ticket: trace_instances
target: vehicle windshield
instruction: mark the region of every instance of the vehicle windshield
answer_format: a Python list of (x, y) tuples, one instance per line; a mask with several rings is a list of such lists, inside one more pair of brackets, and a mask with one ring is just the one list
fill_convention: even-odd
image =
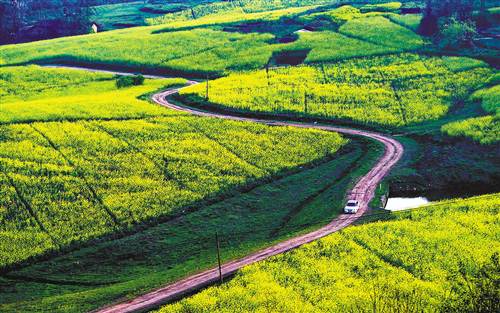
[(357, 202), (351, 201), (353, 202), (349, 202), (348, 201), (347, 206), (356, 206), (357, 204)]

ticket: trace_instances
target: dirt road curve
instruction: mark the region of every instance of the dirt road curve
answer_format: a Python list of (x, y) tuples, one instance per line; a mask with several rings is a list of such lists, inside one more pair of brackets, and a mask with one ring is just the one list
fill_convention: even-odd
[[(298, 247), (344, 228), (352, 223), (365, 213), (368, 208), (368, 204), (373, 197), (377, 186), (382, 179), (398, 161), (403, 153), (403, 146), (394, 139), (377, 133), (360, 130), (321, 125), (291, 122), (273, 121), (227, 115), (199, 110), (170, 103), (167, 97), (178, 92), (177, 88), (156, 94), (151, 98), (157, 103), (168, 108), (186, 112), (199, 116), (211, 117), (234, 120), (256, 122), (271, 125), (289, 126), (307, 128), (312, 128), (371, 138), (384, 144), (385, 152), (376, 165), (363, 177), (357, 183), (351, 192), (351, 197), (354, 197), (360, 201), (360, 209), (356, 215), (341, 215), (325, 226), (313, 232), (293, 238), (239, 259), (227, 263), (222, 266), (223, 275), (228, 276), (245, 266)], [(186, 278), (159, 289), (125, 302), (118, 303), (96, 311), (102, 313), (119, 313), (143, 311), (160, 305), (218, 281), (218, 269), (214, 268)], [(191, 80), (188, 84), (196, 84)]]

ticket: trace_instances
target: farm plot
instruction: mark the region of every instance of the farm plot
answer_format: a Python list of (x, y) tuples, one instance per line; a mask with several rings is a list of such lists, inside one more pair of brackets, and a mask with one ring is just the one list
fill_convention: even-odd
[[(247, 267), (237, 274), (236, 278), (224, 285), (209, 288), (194, 296), (164, 307), (159, 312), (178, 312), (212, 310), (223, 312), (253, 312), (259, 308), (272, 307), (275, 312), (290, 312), (299, 310), (306, 312), (322, 312), (329, 311), (348, 312), (370, 307), (383, 307), (389, 310), (407, 309), (418, 311), (434, 310), (440, 307), (443, 311), (460, 310), (465, 306), (476, 307), (477, 293), (496, 290), (489, 285), (481, 285), (492, 281), (494, 276), (488, 279), (486, 275), (498, 275), (499, 230), (498, 221), (500, 200), (499, 193), (475, 198), (461, 199), (436, 204), (417, 210), (396, 214), (388, 221), (353, 227), (327, 237), (293, 251)], [(482, 304), (494, 311), (499, 305), (485, 300)]]
[[(483, 63), (463, 58), (432, 58), (409, 54), (391, 56), (355, 59), (337, 63), (312, 66), (289, 67), (233, 74), (209, 83), (209, 103), (231, 110), (270, 113), (303, 117), (305, 116), (345, 120), (365, 124), (395, 127), (441, 118), (454, 103), (467, 98), (470, 92), (482, 86), (493, 71)], [(204, 84), (182, 89), (181, 95), (192, 101), (205, 101), (206, 91)]]
[(147, 120), (61, 122), (5, 125), (0, 128), (0, 162), (2, 186), (8, 196), (2, 199), (0, 219), (2, 243), (13, 237), (8, 245), (2, 245), (0, 266), (4, 267), (49, 250), (54, 250), (87, 241), (100, 236), (128, 229), (145, 222), (153, 222), (205, 201), (215, 201), (236, 190), (291, 169), (301, 164), (313, 162), (335, 152), (347, 142), (338, 135), (316, 131), (276, 128), (232, 122), (174, 116)]
[(121, 89), (116, 88), (116, 81), (112, 75), (93, 73), (82, 71), (43, 68), (36, 66), (10, 67), (0, 68), (0, 124), (17, 123), (35, 121), (53, 121), (87, 119), (125, 119), (169, 115), (168, 111), (138, 99), (142, 95), (163, 88), (185, 84), (185, 79), (146, 80), (144, 85)]
[(349, 20), (338, 29), (340, 33), (377, 44), (385, 46), (397, 48), (402, 51), (416, 49), (423, 45), (423, 39), (411, 30), (392, 22), (386, 18), (381, 16), (375, 16), (373, 17), (369, 17)]
[(289, 1), (275, 0), (271, 1), (267, 0), (242, 0), (237, 2), (231, 2), (223, 1), (195, 6), (191, 9), (188, 9), (159, 17), (148, 19), (148, 23), (152, 25), (161, 24), (166, 24), (174, 22), (184, 21), (197, 20), (209, 17), (229, 15), (241, 15), (274, 10), (294, 9), (302, 7), (330, 4), (328, 0), (298, 0)]
[[(169, 62), (174, 60), (208, 51), (222, 51), (218, 59), (219, 64), (211, 64), (208, 59), (203, 70), (209, 73), (214, 72), (220, 73), (227, 69), (239, 64), (238, 54), (242, 49), (247, 52), (247, 44), (251, 50), (257, 45), (268, 46), (267, 42), (272, 36), (268, 34), (245, 34), (216, 31), (207, 28), (156, 34), (151, 33), (159, 27), (150, 27), (148, 28), (135, 28), (75, 37), (60, 38), (44, 42), (37, 42), (20, 45), (8, 45), (0, 48), (0, 58), (7, 60), (12, 64), (41, 61), (46, 62), (60, 62), (120, 67), (138, 69), (143, 71), (172, 72)], [(236, 55), (223, 53), (225, 46), (236, 46), (243, 45), (243, 47), (235, 48)], [(251, 68), (261, 67), (262, 63), (255, 61)], [(189, 68), (183, 68), (184, 73), (194, 72)], [(119, 44), (126, 42), (126, 45)]]

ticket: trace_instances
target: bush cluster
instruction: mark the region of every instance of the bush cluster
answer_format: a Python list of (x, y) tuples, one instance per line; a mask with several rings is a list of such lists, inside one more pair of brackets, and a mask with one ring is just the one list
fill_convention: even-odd
[(130, 75), (118, 76), (116, 78), (116, 84), (117, 88), (124, 88), (128, 87), (133, 86), (143, 85), (145, 80), (144, 76), (140, 75), (128, 76)]

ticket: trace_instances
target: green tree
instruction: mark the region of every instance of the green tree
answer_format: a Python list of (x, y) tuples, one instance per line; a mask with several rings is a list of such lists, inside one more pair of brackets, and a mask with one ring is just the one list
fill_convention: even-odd
[(467, 21), (471, 19), (474, 6), (474, 0), (426, 0), (423, 17), (420, 25), (418, 31), (421, 35), (428, 36), (433, 36), (439, 32), (439, 25), (451, 18), (454, 18), (460, 21)]
[(438, 39), (438, 43), (441, 48), (450, 49), (455, 49), (472, 46), (473, 40), (477, 35), (476, 26), (472, 21), (461, 21), (453, 17), (448, 20), (441, 25), (439, 34)]

